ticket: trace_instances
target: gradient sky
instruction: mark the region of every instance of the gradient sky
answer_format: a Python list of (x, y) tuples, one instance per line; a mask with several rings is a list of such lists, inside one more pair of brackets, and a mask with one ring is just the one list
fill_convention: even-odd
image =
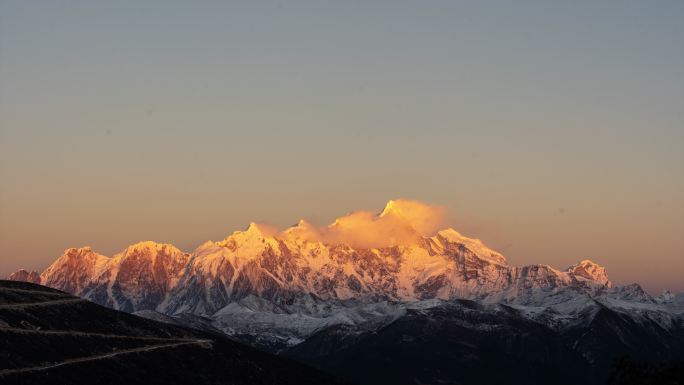
[(684, 1), (386, 1), (302, 2), (42, 1), (4, 0), (0, 2), (0, 277), (20, 268), (42, 269), (68, 247), (90, 245), (109, 256), (138, 240), (168, 241), (188, 251), (208, 239), (218, 240), (256, 220), (285, 227), (304, 217), (320, 225), (354, 209), (380, 209), (389, 198), (404, 197), (447, 206), (451, 226), (500, 250), (514, 264), (543, 263), (562, 268), (588, 257), (607, 267), (610, 277), (618, 283), (640, 282), (652, 292), (684, 289)]

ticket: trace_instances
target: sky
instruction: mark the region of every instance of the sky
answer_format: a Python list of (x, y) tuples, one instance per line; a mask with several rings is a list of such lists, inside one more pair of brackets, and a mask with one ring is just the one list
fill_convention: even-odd
[(170, 242), (189, 252), (207, 239), (219, 240), (255, 221), (284, 227), (304, 218), (320, 226), (354, 210), (381, 210), (390, 198), (414, 199), (446, 208), (446, 224), (502, 252), (513, 265), (539, 263), (564, 268), (587, 257), (606, 267), (611, 279), (619, 284), (638, 282), (651, 292), (684, 289), (684, 1), (344, 1), (192, 1), (0, 1), (0, 277), (20, 268), (42, 270), (66, 248), (88, 245), (109, 256), (139, 240)]

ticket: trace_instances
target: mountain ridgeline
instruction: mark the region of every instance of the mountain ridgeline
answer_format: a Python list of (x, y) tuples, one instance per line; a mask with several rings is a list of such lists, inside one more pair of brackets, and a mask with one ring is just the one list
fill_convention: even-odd
[[(143, 242), (131, 245), (119, 254), (107, 258), (88, 247), (68, 249), (42, 273), (19, 271), (9, 279), (33, 282), (71, 293), (101, 305), (161, 321), (217, 331), (264, 350), (291, 357), (359, 383), (499, 383), (503, 380), (525, 383), (606, 383), (615, 361), (626, 355), (654, 363), (684, 359), (684, 296), (666, 293), (654, 299), (637, 285), (614, 286), (604, 268), (586, 259), (561, 271), (545, 265), (509, 266), (504, 256), (475, 239), (465, 237), (453, 229), (425, 232), (424, 220), (414, 217), (415, 202), (390, 201), (381, 214), (370, 216), (349, 215), (321, 230), (304, 221), (280, 233), (253, 223), (244, 231), (237, 231), (219, 242), (206, 242), (188, 254), (167, 243)], [(369, 233), (381, 235), (370, 239)]]

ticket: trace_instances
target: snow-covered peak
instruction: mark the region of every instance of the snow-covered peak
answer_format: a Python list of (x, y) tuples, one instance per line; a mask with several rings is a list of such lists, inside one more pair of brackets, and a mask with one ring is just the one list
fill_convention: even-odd
[(317, 228), (310, 223), (304, 219), (300, 219), (296, 224), (288, 228), (279, 235), (284, 239), (306, 241), (319, 240), (321, 237)]
[(401, 209), (401, 205), (396, 202), (398, 201), (394, 200), (389, 200), (382, 211), (379, 215), (381, 217), (389, 215), (396, 215), (401, 216), (402, 211)]
[(575, 277), (579, 277), (600, 283), (609, 287), (613, 287), (612, 283), (609, 279), (607, 274), (605, 268), (588, 259), (585, 259), (574, 265), (569, 267), (566, 271), (573, 274)]
[(257, 223), (253, 222), (251, 222), (248, 227), (244, 232), (246, 234), (257, 236), (264, 236), (264, 233), (261, 228)]
[(87, 256), (94, 252), (93, 251), (91, 246), (82, 246), (84, 247), (73, 248), (69, 248), (65, 249), (62, 255), (64, 256), (75, 257)]
[(249, 238), (260, 237), (261, 233), (257, 224), (253, 222), (251, 222), (248, 227), (244, 230), (239, 230), (234, 232), (222, 241), (216, 243), (219, 244), (225, 244), (231, 241), (236, 242), (234, 241), (243, 240)]
[(142, 241), (129, 246), (120, 253), (116, 254), (112, 259), (110, 269), (118, 270), (120, 264), (142, 263), (155, 265), (160, 258), (161, 264), (165, 266), (170, 265), (175, 265), (186, 262), (189, 256), (171, 244), (158, 243), (153, 241)]
[(444, 208), (440, 206), (428, 205), (422, 202), (418, 201), (402, 199), (397, 199), (388, 201), (383, 211), (376, 217), (380, 219), (391, 219), (385, 222), (401, 222), (412, 228), (423, 236), (430, 236), (441, 227), (445, 212)]
[(67, 248), (62, 254), (47, 270), (64, 265), (103, 264), (107, 262), (109, 258), (92, 250), (91, 246), (86, 246), (78, 248)]
[[(510, 301), (533, 292), (566, 288), (595, 295), (605, 292), (611, 285), (604, 268), (587, 259), (562, 272), (545, 265), (509, 266), (504, 256), (486, 245), (479, 239), (468, 237), (451, 228), (436, 231), (443, 209), (414, 201), (398, 199), (389, 201), (382, 212), (358, 211), (339, 217), (330, 227), (315, 226), (303, 220), (282, 232), (254, 221), (244, 230), (234, 232), (219, 242), (207, 241), (188, 255), (170, 244), (145, 241), (133, 244), (111, 258), (96, 253), (89, 247), (69, 249), (41, 275), (42, 283), (121, 309), (150, 309), (160, 305), (174, 312), (191, 309), (209, 314), (234, 301), (253, 296), (269, 301), (287, 301), (294, 297), (311, 295), (326, 300), (353, 300), (381, 299), (410, 302), (415, 300), (468, 298)], [(18, 276), (29, 278), (28, 274), (18, 272)]]
[(256, 238), (264, 238), (272, 236), (276, 233), (273, 229), (266, 225), (255, 223), (257, 222), (251, 222), (248, 227), (244, 230), (240, 231), (236, 231), (232, 234), (226, 238), (226, 240), (233, 239), (237, 241), (240, 240), (244, 240)]
[(267, 245), (275, 246), (277, 243), (275, 236), (277, 232), (268, 226), (251, 222), (247, 229), (240, 231), (236, 231), (222, 241), (216, 242), (215, 246), (222, 248), (226, 248), (235, 252), (242, 258), (252, 259), (260, 254)]
[(166, 251), (173, 254), (183, 253), (172, 244), (159, 243), (152, 241), (141, 241), (134, 244), (130, 245), (124, 250), (123, 254), (127, 255), (133, 253), (140, 253), (155, 254), (161, 251)]
[(98, 277), (111, 259), (105, 256), (93, 251), (91, 247), (87, 246), (86, 247), (66, 249), (63, 254), (44, 271), (41, 275), (41, 283), (47, 286), (54, 287), (72, 293), (78, 293), (96, 277)]
[(663, 290), (661, 294), (656, 297), (655, 300), (660, 303), (667, 303), (672, 302), (675, 298), (676, 296), (668, 290), (666, 289), (667, 290)]
[(194, 252), (194, 254), (198, 254), (200, 251), (205, 250), (216, 248), (218, 246), (216, 242), (209, 240), (207, 240), (196, 248)]
[(21, 269), (9, 275), (8, 280), (28, 282), (40, 284), (41, 280), (39, 273), (35, 271), (30, 272), (23, 269)]
[(479, 257), (488, 261), (499, 264), (506, 265), (507, 262), (504, 256), (496, 251), (488, 247), (479, 239), (466, 237), (452, 228), (448, 228), (438, 232), (436, 237), (433, 237), (448, 243), (452, 243), (466, 248)]
[(165, 243), (159, 243), (151, 241), (145, 241), (134, 244), (128, 247), (125, 252), (135, 252), (144, 253), (150, 255), (156, 255), (160, 253), (175, 256), (180, 255), (184, 255), (185, 253), (173, 245)]
[(650, 303), (655, 301), (648, 293), (647, 294), (639, 284), (633, 283), (632, 284), (616, 286), (617, 287), (612, 287), (608, 294), (612, 297), (617, 299), (624, 300), (629, 300)]

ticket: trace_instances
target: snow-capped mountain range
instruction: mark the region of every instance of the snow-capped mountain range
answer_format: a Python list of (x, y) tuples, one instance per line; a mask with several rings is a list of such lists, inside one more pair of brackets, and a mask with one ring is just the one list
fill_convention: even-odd
[[(526, 317), (558, 329), (580, 321), (586, 316), (582, 311), (599, 303), (656, 319), (666, 327), (682, 323), (683, 296), (666, 293), (654, 299), (636, 285), (615, 288), (604, 268), (587, 259), (561, 271), (546, 265), (510, 266), (503, 255), (489, 248), (481, 240), (469, 238), (450, 228), (426, 234), (423, 218), (413, 216), (417, 203), (399, 200), (389, 202), (381, 214), (359, 217), (355, 214), (340, 218), (327, 228), (318, 229), (304, 220), (281, 232), (254, 223), (218, 242), (208, 241), (188, 254), (171, 245), (147, 241), (134, 244), (112, 257), (101, 255), (89, 247), (68, 249), (41, 274), (21, 270), (11, 275), (9, 279), (35, 282), (65, 291), (111, 308), (168, 321), (190, 319), (262, 346), (292, 346), (304, 340), (313, 333), (331, 325), (356, 325), (367, 329), (390, 322), (411, 309), (434, 306), (442, 302), (457, 299), (475, 300), (484, 304), (506, 304), (519, 309)], [(366, 236), (378, 233), (384, 242), (373, 245)], [(361, 233), (351, 233), (357, 224)]]

